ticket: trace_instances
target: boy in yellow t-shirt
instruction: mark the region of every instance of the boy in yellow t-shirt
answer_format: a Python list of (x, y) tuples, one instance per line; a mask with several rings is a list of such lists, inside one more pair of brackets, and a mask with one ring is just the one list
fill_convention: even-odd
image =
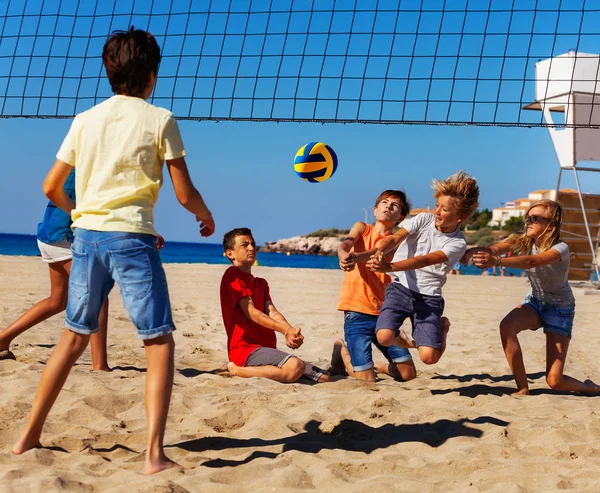
[[(192, 183), (184, 158), (186, 154), (176, 120), (171, 112), (147, 103), (156, 81), (161, 54), (158, 44), (152, 34), (132, 28), (113, 33), (104, 46), (102, 58), (114, 96), (76, 117), (57, 155), (57, 159), (44, 182), (44, 191), (51, 201), (72, 216), (75, 233), (66, 318), (66, 329), (45, 367), (28, 422), (13, 450), (16, 455), (39, 446), (43, 424), (71, 369), (87, 345), (91, 334), (98, 330), (98, 314), (116, 280), (119, 285), (125, 306), (145, 346), (147, 361), (146, 407), (148, 423), (145, 472), (154, 473), (176, 466), (164, 453), (163, 441), (174, 376), (174, 330), (166, 279), (157, 248), (157, 234), (153, 225), (153, 211), (163, 179), (163, 164), (165, 160), (178, 201), (201, 222), (200, 235), (209, 237), (214, 231), (214, 221), (201, 196)], [(74, 166), (76, 169), (76, 204), (64, 192), (63, 185)]]
[[(336, 341), (332, 360), (332, 372), (339, 371), (342, 365), (347, 373), (354, 378), (369, 381), (376, 381), (375, 370), (389, 375), (399, 380), (407, 381), (416, 377), (416, 370), (408, 349), (395, 347), (386, 348), (379, 344), (376, 337), (375, 326), (384, 297), (385, 289), (391, 278), (386, 274), (371, 272), (365, 264), (380, 245), (382, 240), (393, 233), (394, 227), (404, 219), (410, 210), (410, 204), (404, 192), (396, 190), (386, 190), (377, 198), (373, 211), (376, 221), (374, 225), (358, 222), (354, 224), (348, 235), (341, 244), (338, 250), (340, 266), (345, 272), (339, 300), (338, 310), (344, 311), (344, 333), (345, 343), (341, 340)], [(372, 356), (372, 344), (376, 345), (388, 361), (384, 364), (374, 364)]]

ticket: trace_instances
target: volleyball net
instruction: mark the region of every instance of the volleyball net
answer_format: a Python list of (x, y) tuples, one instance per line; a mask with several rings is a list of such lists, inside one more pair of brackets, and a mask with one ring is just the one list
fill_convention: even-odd
[(220, 120), (519, 126), (547, 126), (541, 113), (521, 110), (534, 96), (535, 62), (568, 52), (597, 53), (600, 39), (600, 0), (158, 0), (0, 0), (0, 117), (69, 118), (113, 95), (102, 67), (101, 52), (109, 32), (134, 27), (150, 31), (157, 39), (163, 55), (152, 103), (171, 109), (178, 119)]

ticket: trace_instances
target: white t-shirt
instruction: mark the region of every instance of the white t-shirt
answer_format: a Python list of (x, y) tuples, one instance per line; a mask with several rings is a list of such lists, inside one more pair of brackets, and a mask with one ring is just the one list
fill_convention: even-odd
[(153, 224), (153, 209), (163, 182), (163, 161), (184, 157), (185, 151), (177, 123), (171, 112), (148, 103), (141, 98), (117, 95), (76, 116), (56, 158), (76, 168), (76, 208), (72, 211), (73, 226), (89, 230), (143, 233), (156, 235)]
[[(570, 263), (570, 258), (568, 245), (561, 241), (550, 247), (556, 250), (561, 254), (561, 261), (557, 263), (533, 268), (527, 271), (532, 290), (532, 294), (537, 300), (560, 306), (570, 306), (575, 300), (571, 288), (568, 282), (568, 274)], [(532, 255), (539, 253), (538, 249), (533, 244), (531, 254)]]
[(442, 288), (453, 265), (461, 259), (466, 250), (466, 241), (462, 233), (458, 228), (453, 233), (444, 233), (436, 229), (434, 214), (430, 213), (421, 213), (412, 218), (404, 221), (399, 225), (410, 234), (398, 248), (391, 262), (396, 262), (410, 258), (426, 255), (440, 250), (444, 252), (448, 259), (445, 263), (432, 265), (412, 271), (406, 271), (390, 272), (393, 282), (398, 282), (413, 291), (423, 294), (434, 296), (441, 296)]

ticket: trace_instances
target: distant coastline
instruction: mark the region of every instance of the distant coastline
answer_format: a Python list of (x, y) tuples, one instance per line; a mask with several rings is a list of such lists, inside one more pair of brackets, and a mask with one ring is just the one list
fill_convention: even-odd
[(265, 245), (259, 247), (260, 252), (313, 255), (328, 256), (336, 256), (340, 244), (349, 232), (349, 230), (343, 230), (335, 229), (324, 229), (302, 236), (298, 236), (265, 243)]

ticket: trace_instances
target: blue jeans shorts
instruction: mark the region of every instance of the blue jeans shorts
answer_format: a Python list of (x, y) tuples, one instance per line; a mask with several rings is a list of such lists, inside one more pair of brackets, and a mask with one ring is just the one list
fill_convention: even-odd
[(440, 296), (434, 296), (417, 293), (396, 282), (391, 282), (386, 288), (384, 300), (377, 323), (376, 330), (391, 329), (398, 333), (400, 327), (408, 317), (413, 321), (413, 336), (417, 347), (423, 346), (438, 349), (442, 349), (441, 330), (441, 319), (444, 308), (444, 299)]
[(381, 351), (388, 361), (395, 363), (400, 363), (412, 360), (411, 354), (408, 349), (396, 347), (397, 346), (384, 347), (377, 341), (375, 329), (377, 320), (377, 316), (350, 311), (344, 311), (344, 333), (346, 344), (350, 354), (352, 366), (354, 371), (365, 371), (374, 367), (371, 344), (373, 344)]
[(535, 312), (542, 322), (544, 333), (553, 333), (570, 338), (572, 335), (573, 323), (575, 312), (575, 304), (564, 306), (560, 306), (556, 305), (536, 299), (533, 295), (529, 294), (522, 303), (523, 306), (526, 306)]
[(72, 250), (73, 255), (69, 283), (65, 324), (68, 329), (79, 334), (89, 335), (98, 331), (98, 317), (101, 309), (116, 281), (119, 286), (125, 307), (138, 332), (138, 339), (153, 339), (173, 332), (175, 328), (173, 322), (166, 278), (156, 246), (156, 237), (148, 234), (117, 232), (101, 232), (76, 228)]

